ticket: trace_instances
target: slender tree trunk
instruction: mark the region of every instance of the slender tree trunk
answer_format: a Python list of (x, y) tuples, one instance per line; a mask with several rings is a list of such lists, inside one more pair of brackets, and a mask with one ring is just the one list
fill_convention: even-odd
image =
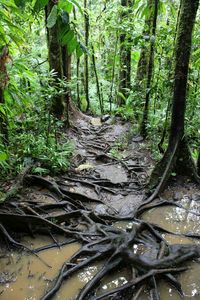
[[(86, 53), (85, 56), (85, 90), (86, 99), (87, 105), (86, 110), (87, 112), (90, 108), (89, 90), (89, 66), (88, 57), (88, 53)], [(84, 0), (84, 13), (85, 31), (85, 45), (88, 50), (89, 42), (89, 17), (87, 9), (88, 9), (88, 5), (87, 0)]]
[[(174, 48), (171, 59), (169, 58), (168, 58), (166, 63), (166, 67), (168, 66), (169, 69), (167, 78), (167, 82), (170, 82), (173, 74), (173, 69), (174, 59), (175, 49), (177, 34), (178, 26), (180, 18), (180, 14), (181, 8), (182, 0), (180, 0), (179, 8), (178, 10), (176, 26), (174, 38), (174, 42), (173, 44)], [(164, 123), (162, 135), (159, 144), (158, 142), (158, 146), (160, 153), (164, 153), (163, 149), (162, 147), (165, 140), (165, 138), (167, 131), (168, 122), (170, 111), (171, 104), (172, 100), (170, 97), (168, 100), (166, 111), (165, 121)], [(170, 87), (170, 91), (173, 92), (173, 87), (171, 83), (169, 86)]]
[(154, 11), (153, 24), (151, 37), (150, 46), (150, 51), (148, 67), (147, 79), (146, 90), (145, 102), (143, 114), (143, 118), (142, 120), (140, 134), (145, 138), (147, 135), (147, 128), (148, 118), (149, 108), (150, 96), (152, 81), (153, 70), (154, 64), (154, 56), (155, 40), (157, 23), (158, 9), (159, 0), (154, 0)]
[(78, 58), (76, 64), (76, 72), (77, 82), (76, 86), (77, 94), (77, 104), (79, 109), (81, 109), (81, 105), (80, 92), (80, 58)]
[[(58, 37), (59, 32), (58, 28), (58, 24), (57, 23), (51, 28), (47, 28), (47, 38), (48, 48), (49, 64), (50, 70), (54, 70), (56, 74), (55, 79), (55, 87), (59, 89), (59, 80), (63, 79), (62, 58), (62, 52)], [(53, 99), (52, 107), (52, 111), (55, 116), (60, 119), (63, 115), (65, 106), (64, 101), (64, 96), (62, 95), (55, 95)], [(53, 7), (58, 1), (56, 0), (50, 0), (45, 9), (46, 24), (47, 24), (47, 20), (50, 13)]]
[[(119, 37), (120, 43), (120, 63), (119, 82), (119, 86), (118, 105), (120, 106), (124, 104), (125, 104), (125, 99), (128, 98), (129, 94), (131, 79), (131, 41), (126, 32), (124, 32), (120, 34), (120, 39)], [(121, 5), (123, 10), (131, 7), (131, 1), (129, 0), (121, 0)], [(126, 19), (129, 13), (128, 9), (127, 11), (122, 11), (121, 18), (121, 24)]]
[(92, 50), (92, 60), (95, 76), (96, 80), (97, 94), (99, 99), (99, 103), (101, 112), (102, 115), (104, 113), (104, 109), (102, 100), (100, 87), (98, 75), (96, 65), (95, 54), (94, 50), (94, 46), (93, 45), (91, 46)]
[(115, 69), (116, 63), (117, 49), (119, 36), (118, 38), (118, 33), (117, 31), (116, 38), (115, 47), (113, 61), (112, 66), (112, 70), (111, 85), (109, 98), (110, 108), (110, 112), (112, 112), (113, 95), (113, 91), (115, 76)]
[[(81, 109), (81, 105), (80, 92), (80, 58), (77, 58), (76, 61), (76, 76), (77, 78), (76, 83), (77, 81), (76, 85), (77, 99), (77, 104), (79, 109)], [(74, 6), (73, 11), (73, 13), (75, 22), (77, 21), (76, 10)]]
[(197, 163), (197, 171), (199, 177), (200, 175), (200, 149), (199, 152)]
[(71, 55), (68, 54), (68, 50), (67, 46), (63, 46), (65, 47), (62, 47), (62, 61), (63, 71), (63, 75), (66, 81), (68, 86), (67, 87), (65, 98), (66, 116), (66, 124), (68, 128), (70, 126), (69, 119), (69, 107), (71, 99), (71, 93), (69, 85), (71, 81)]
[[(5, 104), (4, 93), (5, 88), (9, 80), (9, 77), (7, 71), (6, 64), (10, 59), (8, 46), (4, 46), (2, 52), (0, 56), (0, 105), (1, 105)], [(8, 124), (8, 122), (6, 112), (4, 113), (1, 109), (0, 111), (0, 133), (2, 136), (2, 141), (4, 145), (8, 145), (9, 143)]]
[(175, 172), (189, 175), (194, 178), (199, 182), (199, 178), (196, 171), (184, 134), (185, 115), (186, 105), (186, 100), (187, 82), (192, 39), (192, 33), (198, 8), (199, 4), (199, 0), (182, 0), (181, 10), (176, 42), (175, 55), (175, 75), (172, 111), (171, 124), (168, 146), (163, 158), (156, 166), (151, 176), (150, 185), (151, 188), (157, 186), (154, 192), (149, 199), (149, 201), (155, 198), (164, 188), (171, 174), (172, 170), (175, 170)]
[[(149, 48), (147, 45), (148, 43), (146, 42), (142, 47), (141, 49), (140, 56), (138, 63), (136, 76), (135, 81), (135, 86), (137, 90), (143, 90), (145, 87), (145, 79), (147, 78), (148, 64), (149, 52)], [(155, 0), (147, 0), (148, 10), (149, 8), (149, 13), (145, 20), (144, 28), (142, 33), (143, 37), (144, 37), (149, 40), (150, 39), (153, 21), (153, 1)]]
[(68, 54), (68, 50), (67, 46), (63, 46), (65, 47), (62, 47), (62, 57), (63, 71), (63, 75), (68, 83), (69, 82), (71, 81), (71, 55)]

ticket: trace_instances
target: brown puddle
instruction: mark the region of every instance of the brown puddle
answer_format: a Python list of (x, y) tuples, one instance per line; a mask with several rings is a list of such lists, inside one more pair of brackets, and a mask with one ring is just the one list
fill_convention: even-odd
[[(80, 244), (75, 243), (61, 247), (43, 251), (38, 254), (41, 260), (33, 255), (23, 254), (12, 252), (8, 253), (4, 256), (4, 252), (0, 252), (0, 300), (39, 300), (44, 293), (51, 285), (53, 279), (55, 278), (64, 262), (68, 260), (80, 248)], [(150, 222), (155, 223), (164, 228), (174, 232), (181, 233), (191, 232), (196, 233), (200, 233), (199, 217), (196, 217), (182, 209), (171, 206), (167, 206), (153, 209), (143, 214), (143, 219)], [(173, 299), (171, 300), (189, 299), (200, 300), (200, 264), (188, 262), (189, 270), (179, 275), (179, 279), (182, 285), (184, 295), (183, 299), (174, 288), (165, 282), (161, 282), (159, 285), (160, 298), (163, 300)], [(68, 300), (75, 299), (80, 290), (96, 273), (101, 268), (102, 262), (88, 267), (79, 272), (64, 283), (58, 293), (53, 299)], [(104, 279), (98, 291), (99, 294), (122, 285), (126, 283), (130, 275), (124, 270), (111, 275)], [(169, 244), (180, 244), (199, 243), (200, 241), (194, 239), (181, 236), (176, 236), (169, 234), (163, 235)], [(35, 239), (28, 239), (27, 245), (34, 249), (46, 245), (51, 244), (52, 240), (44, 236), (40, 236)], [(118, 222), (114, 225), (119, 228), (124, 229), (132, 227), (133, 222)], [(144, 294), (139, 297), (140, 300), (147, 300), (149, 296)], [(196, 207), (190, 205), (190, 210)], [(189, 207), (186, 200), (185, 207)]]
[[(33, 255), (28, 255), (15, 252), (10, 252), (3, 257), (4, 253), (0, 253), (0, 299), (5, 300), (39, 300), (44, 293), (51, 285), (52, 280), (55, 278), (64, 262), (70, 259), (73, 254), (80, 249), (81, 244), (73, 243), (65, 246), (59, 249), (55, 248), (43, 251), (38, 254), (41, 260)], [(66, 281), (61, 287), (59, 291), (52, 299), (57, 300), (57, 299), (68, 300), (75, 299), (81, 289), (97, 272), (103, 263), (100, 264), (88, 266)], [(109, 276), (103, 281), (101, 286), (99, 289), (99, 293), (101, 293), (121, 285), (127, 282), (127, 272), (123, 271), (116, 272), (114, 276)], [(37, 239), (29, 239), (28, 243), (29, 247), (36, 248), (50, 244), (51, 240), (44, 236), (44, 237), (39, 236)]]
[[(190, 299), (195, 300), (199, 300), (200, 298), (200, 267), (198, 264), (194, 263), (187, 264), (191, 269), (179, 275), (178, 280), (180, 281), (184, 295), (182, 298), (177, 291), (170, 285), (165, 281), (161, 282), (158, 286), (160, 297), (161, 300), (170, 300), (168, 299), (177, 300), (186, 300)], [(146, 296), (144, 294), (140, 296), (139, 300), (148, 300), (150, 299), (147, 294)]]
[[(144, 213), (142, 217), (144, 220), (158, 225), (163, 228), (172, 232), (182, 234), (191, 232), (192, 233), (200, 233), (200, 217), (195, 215), (188, 212), (184, 209), (172, 206), (165, 206), (152, 209)], [(159, 287), (160, 295), (161, 300), (166, 300), (173, 299), (171, 300), (189, 299), (200, 300), (200, 264), (195, 263), (191, 263), (187, 263), (190, 269), (180, 274), (178, 278), (182, 286), (184, 297), (181, 297), (176, 290), (169, 285), (165, 282), (160, 283)], [(177, 236), (169, 234), (163, 234), (163, 235), (169, 244), (199, 244), (200, 240), (189, 238), (182, 236)], [(186, 208), (194, 211), (199, 212), (199, 205), (196, 203), (198, 202), (190, 201), (187, 197), (182, 199), (180, 203)], [(145, 300), (149, 297), (141, 296), (140, 300)]]
[[(26, 254), (22, 256), (20, 253), (14, 252), (7, 254), (5, 258), (1, 258), (0, 262), (1, 276), (3, 270), (4, 274), (5, 280), (11, 278), (11, 282), (4, 284), (0, 283), (0, 299), (5, 300), (38, 300), (43, 295), (45, 291), (51, 283), (51, 280), (55, 278), (64, 261), (68, 260), (80, 247), (79, 243), (75, 243), (65, 246), (60, 249), (56, 248), (40, 252), (38, 255), (42, 260), (33, 255)], [(38, 237), (36, 240), (31, 240), (32, 243), (34, 241), (34, 248), (36, 248), (49, 243), (48, 238), (44, 237)], [(77, 280), (76, 285), (76, 292), (68, 290), (67, 293), (69, 293), (69, 299), (75, 296), (79, 287), (84, 284), (81, 280)], [(52, 267), (48, 267), (47, 264), (50, 266)], [(60, 298), (54, 298), (57, 299), (62, 299)]]
[[(146, 221), (148, 221), (158, 225), (167, 230), (171, 231), (175, 233), (180, 233), (184, 234), (189, 232), (196, 233), (200, 233), (200, 216), (197, 216), (181, 208), (172, 206), (166, 206), (164, 207), (160, 207), (152, 209), (147, 212), (143, 214), (142, 218)], [(197, 211), (197, 208), (194, 208), (194, 204), (193, 207), (186, 207), (193, 211)]]
[[(187, 212), (183, 209), (171, 206), (165, 206), (152, 209), (147, 212), (143, 214), (142, 219), (151, 223), (156, 224), (165, 229), (175, 233), (182, 233), (182, 234), (190, 232), (195, 233), (200, 233), (200, 217)], [(171, 286), (165, 282), (161, 282), (159, 285), (160, 300), (170, 300), (168, 299), (176, 300), (187, 299), (200, 300), (200, 264), (195, 263), (191, 262), (193, 263), (188, 263), (189, 270), (180, 274), (178, 278), (182, 286), (184, 297), (181, 297), (177, 291)], [(170, 234), (163, 234), (163, 236), (169, 244), (199, 244), (200, 240), (195, 239), (182, 236), (177, 236)], [(193, 203), (193, 201), (189, 204), (187, 199), (183, 199), (181, 204), (185, 207), (191, 209), (189, 210), (198, 211), (198, 207), (197, 203)], [(115, 223), (115, 226), (123, 230), (130, 229), (132, 226), (132, 222), (124, 222), (120, 221)], [(139, 297), (140, 300), (146, 300), (150, 299), (148, 294), (144, 294)]]

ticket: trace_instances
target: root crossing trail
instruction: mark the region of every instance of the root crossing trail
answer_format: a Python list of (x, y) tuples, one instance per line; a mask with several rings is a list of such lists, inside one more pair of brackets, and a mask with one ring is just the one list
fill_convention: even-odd
[[(2, 240), (6, 240), (7, 244), (42, 261), (47, 267), (52, 268), (40, 255), (49, 249), (60, 248), (72, 243), (79, 243), (78, 250), (69, 258), (62, 257), (62, 265), (57, 273), (47, 286), (40, 299), (44, 300), (51, 299), (59, 294), (61, 286), (79, 271), (100, 261), (103, 263), (98, 271), (88, 281), (76, 297), (78, 300), (89, 299), (142, 299), (144, 293), (149, 295), (150, 299), (161, 299), (158, 285), (160, 280), (164, 280), (183, 297), (185, 293), (176, 275), (184, 273), (188, 269), (184, 262), (192, 260), (198, 260), (200, 256), (200, 248), (199, 243), (200, 233), (196, 227), (192, 226), (188, 229), (177, 231), (177, 227), (167, 227), (165, 223), (160, 224), (159, 220), (153, 219), (147, 214), (154, 209), (173, 209), (169, 213), (176, 216), (181, 212), (187, 222), (189, 215), (194, 220), (199, 221), (200, 212), (198, 200), (200, 196), (196, 187), (192, 187), (187, 201), (183, 201), (181, 191), (175, 200), (169, 197), (156, 199), (150, 203), (144, 203), (145, 191), (145, 185), (152, 167), (152, 162), (140, 138), (135, 138), (131, 135), (129, 125), (117, 120), (109, 119), (105, 122), (101, 123), (99, 119), (94, 119), (89, 123), (83, 122), (72, 128), (68, 134), (73, 139), (76, 146), (76, 150), (70, 170), (66, 173), (54, 178), (25, 174), (21, 181), (21, 189), (16, 193), (12, 194), (0, 207), (0, 232)], [(99, 293), (98, 288), (102, 280), (109, 274), (126, 268), (128, 274), (127, 281), (123, 284), (106, 292)], [(29, 247), (26, 242), (26, 236), (34, 236), (40, 234), (50, 237), (51, 242), (40, 247)], [(3, 283), (14, 280), (11, 273)], [(2, 298), (5, 291), (2, 285)], [(171, 243), (172, 237), (176, 242)], [(57, 239), (58, 234), (62, 238)], [(190, 197), (193, 197), (192, 203)]]

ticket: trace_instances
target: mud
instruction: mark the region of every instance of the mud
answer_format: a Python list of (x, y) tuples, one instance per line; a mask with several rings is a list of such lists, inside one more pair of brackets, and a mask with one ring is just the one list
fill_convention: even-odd
[[(56, 183), (62, 181), (62, 189), (80, 198), (92, 199), (84, 202), (84, 206), (93, 210), (100, 215), (108, 213), (123, 216), (133, 213), (142, 202), (148, 177), (152, 168), (152, 161), (150, 157), (145, 156), (146, 151), (144, 143), (140, 144), (129, 136), (130, 126), (118, 121), (115, 125), (101, 124), (99, 119), (88, 126), (85, 121), (80, 128), (76, 128), (68, 134), (72, 136), (76, 146), (76, 150), (70, 171), (53, 179)], [(33, 255), (6, 249), (2, 247), (0, 251), (0, 300), (39, 300), (44, 293), (51, 285), (64, 262), (68, 261), (73, 254), (82, 246), (77, 243), (73, 243), (65, 246), (43, 251), (38, 254), (39, 258)], [(154, 208), (143, 214), (142, 218), (147, 221), (158, 225), (165, 229), (178, 234), (191, 233), (200, 234), (200, 215), (200, 194), (198, 188), (188, 181), (183, 187), (182, 182), (174, 182), (162, 195), (163, 199), (173, 200), (181, 204), (183, 208), (169, 206)], [(160, 300), (200, 299), (200, 266), (195, 263), (187, 263), (192, 268), (178, 276), (182, 285), (184, 294), (183, 298), (170, 286), (165, 283), (159, 283)], [(98, 271), (102, 267), (103, 262), (89, 266), (66, 281), (53, 299), (63, 299), (68, 300), (75, 299), (81, 289)], [(32, 187), (23, 190), (19, 202), (31, 204), (57, 204), (55, 195), (44, 188)], [(119, 270), (103, 279), (97, 293), (101, 293), (124, 284), (130, 279), (130, 274), (125, 270)], [(52, 243), (52, 238), (45, 236), (37, 236), (33, 238), (27, 237), (21, 241), (33, 249)], [(163, 236), (169, 244), (198, 244), (199, 240), (182, 236), (163, 234)], [(126, 230), (132, 228), (132, 221), (128, 222), (116, 222), (113, 226)], [(47, 216), (52, 218), (66, 213), (64, 209), (55, 209)], [(134, 245), (134, 253), (142, 254), (146, 251), (141, 244)], [(113, 148), (118, 151), (118, 155), (122, 160), (112, 156)], [(147, 290), (139, 299), (144, 300), (149, 299)], [(64, 237), (54, 236), (57, 241), (62, 241)], [(45, 210), (42, 217), (46, 217)]]

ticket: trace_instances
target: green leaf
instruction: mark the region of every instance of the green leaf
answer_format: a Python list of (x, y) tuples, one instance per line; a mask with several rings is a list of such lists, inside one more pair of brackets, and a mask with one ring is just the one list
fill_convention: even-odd
[(39, 167), (37, 167), (33, 169), (33, 173), (35, 174), (46, 175), (49, 173), (49, 170), (45, 168)]
[(82, 15), (83, 15), (83, 11), (81, 7), (76, 0), (68, 0), (68, 2), (70, 2), (76, 6), (79, 10)]
[(56, 5), (54, 5), (47, 19), (47, 27), (50, 28), (51, 28), (56, 24), (58, 12), (58, 6)]
[(73, 9), (73, 5), (72, 3), (65, 0), (60, 0), (58, 4), (58, 6), (61, 10), (62, 9), (69, 14)]
[(25, 0), (14, 0), (14, 1), (17, 7), (18, 6), (20, 8), (24, 8), (27, 1)]
[(0, 161), (4, 161), (8, 159), (8, 155), (4, 152), (0, 152)]
[(6, 114), (4, 109), (1, 103), (0, 106), (0, 113), (4, 115)]
[(67, 25), (62, 23), (60, 25), (59, 36), (59, 40), (61, 43), (64, 37), (70, 29), (70, 27), (68, 23)]
[(65, 12), (67, 11), (62, 10), (61, 13), (61, 17), (62, 23), (66, 25), (67, 24), (69, 24), (69, 13)]
[(69, 55), (73, 53), (76, 48), (78, 44), (78, 42), (75, 36), (71, 41), (70, 39), (70, 41), (67, 46), (68, 46), (68, 53)]
[(62, 46), (67, 45), (68, 45), (70, 41), (74, 38), (74, 31), (70, 29), (64, 36), (61, 41)]
[(126, 100), (126, 98), (123, 93), (119, 92), (118, 93), (119, 98), (120, 96), (125, 102)]
[(77, 58), (80, 58), (82, 56), (83, 52), (83, 50), (80, 43), (79, 42), (76, 48), (76, 54)]
[(49, 0), (36, 0), (34, 7), (34, 12), (38, 12), (43, 9), (44, 9), (44, 7), (48, 4)]
[(198, 49), (192, 53), (194, 54), (192, 55), (199, 55), (200, 53), (200, 48)]

